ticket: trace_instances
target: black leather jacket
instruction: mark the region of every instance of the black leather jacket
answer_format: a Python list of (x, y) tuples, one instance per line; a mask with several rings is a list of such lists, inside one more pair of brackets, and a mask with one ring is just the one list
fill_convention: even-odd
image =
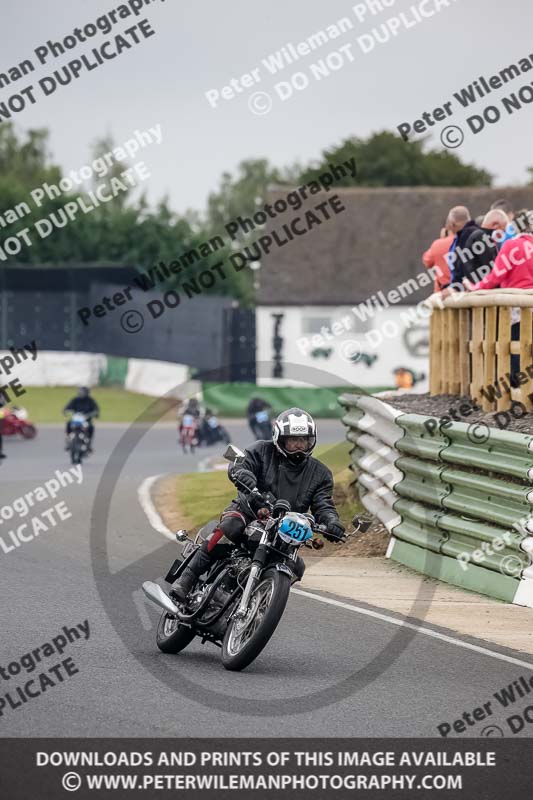
[(268, 441), (257, 441), (245, 450), (245, 460), (236, 467), (230, 466), (229, 471), (230, 481), (234, 470), (243, 469), (249, 470), (257, 477), (257, 487), (260, 492), (270, 492), (278, 499), (287, 500), (291, 505), (292, 510), (302, 513), (311, 512), (319, 524), (326, 524), (330, 522), (340, 522), (332, 497), (333, 489), (333, 477), (330, 469), (312, 456), (297, 465), (293, 465), (278, 452), (274, 444)]
[(69, 411), (76, 413), (81, 413), (85, 415), (99, 416), (99, 408), (95, 400), (91, 396), (86, 397), (75, 397), (64, 407), (64, 412)]

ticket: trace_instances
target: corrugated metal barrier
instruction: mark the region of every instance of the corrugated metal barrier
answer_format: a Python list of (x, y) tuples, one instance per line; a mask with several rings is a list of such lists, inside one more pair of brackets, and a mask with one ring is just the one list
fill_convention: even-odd
[(360, 395), (344, 394), (338, 399), (345, 412), (342, 420), (347, 429), (346, 437), (352, 445), (350, 469), (355, 472), (362, 504), (383, 523), (391, 533), (387, 556), (432, 577), (512, 603), (533, 607), (533, 436), (454, 422), (441, 431), (428, 416), (403, 413), (377, 398)]

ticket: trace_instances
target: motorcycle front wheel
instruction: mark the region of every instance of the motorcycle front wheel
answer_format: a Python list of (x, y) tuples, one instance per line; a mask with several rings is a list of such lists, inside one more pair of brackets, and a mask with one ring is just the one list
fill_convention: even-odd
[(26, 439), (32, 439), (36, 437), (37, 431), (33, 424), (27, 424), (21, 427), (21, 435)]
[(159, 649), (164, 653), (175, 654), (186, 648), (194, 638), (195, 634), (191, 628), (182, 624), (174, 617), (164, 611), (160, 618), (156, 635), (156, 642)]
[(81, 464), (82, 458), (82, 446), (80, 441), (78, 437), (76, 437), (72, 440), (71, 447), (71, 464), (76, 465)]
[(292, 581), (288, 575), (272, 567), (266, 570), (261, 577), (259, 582), (250, 599), (249, 611), (244, 619), (233, 618), (230, 622), (225, 634), (222, 646), (222, 663), (227, 670), (238, 671), (247, 667), (262, 651), (270, 639), (278, 625), (286, 606)]

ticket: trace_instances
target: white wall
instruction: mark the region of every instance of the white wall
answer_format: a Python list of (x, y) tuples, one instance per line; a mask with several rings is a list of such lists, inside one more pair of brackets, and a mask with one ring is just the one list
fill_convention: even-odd
[[(100, 372), (106, 368), (106, 356), (99, 354), (92, 354), (81, 352), (37, 351), (37, 356), (35, 360), (31, 360), (31, 356), (12, 367), (11, 375), (7, 376), (2, 372), (0, 378), (4, 384), (13, 378), (18, 378), (23, 386), (92, 386), (98, 383)], [(0, 357), (8, 357), (12, 355), (9, 351), (0, 351)], [(19, 345), (18, 350), (22, 349)]]
[(156, 397), (162, 396), (168, 393), (173, 396), (182, 398), (198, 390), (192, 386), (193, 382), (187, 382), (188, 366), (161, 361), (134, 359), (130, 358), (128, 362), (128, 370), (125, 385), (127, 390)]
[[(428, 347), (420, 347), (421, 340), (429, 340), (429, 319), (420, 317), (415, 319), (415, 307), (399, 306), (379, 310), (371, 320), (361, 321), (352, 312), (350, 307), (306, 306), (302, 307), (265, 306), (257, 308), (257, 342), (258, 382), (272, 383), (272, 370), (274, 321), (271, 314), (284, 313), (279, 335), (283, 338), (282, 356), (285, 363), (312, 367), (323, 372), (322, 385), (338, 385), (339, 377), (362, 387), (393, 386), (395, 382), (393, 370), (398, 367), (406, 367), (417, 373), (425, 373), (426, 378), (415, 386), (417, 391), (427, 391), (429, 371)], [(319, 325), (328, 325), (331, 338), (312, 338), (313, 319), (319, 337)], [(311, 356), (311, 352), (319, 348), (332, 351), (328, 358)], [(358, 351), (364, 354), (354, 364), (348, 356)], [(332, 329), (334, 323), (340, 324), (342, 332), (334, 337)], [(291, 379), (291, 369), (287, 367), (283, 378)], [(367, 366), (365, 355), (373, 362)], [(309, 340), (305, 343), (300, 341), (304, 336)]]

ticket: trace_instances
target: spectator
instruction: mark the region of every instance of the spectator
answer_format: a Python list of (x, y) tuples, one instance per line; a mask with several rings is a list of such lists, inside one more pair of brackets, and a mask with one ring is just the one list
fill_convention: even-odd
[(480, 281), (473, 284), (465, 279), (464, 284), (469, 291), (476, 291), (481, 289), (506, 288), (516, 288), (533, 289), (533, 233), (525, 233), (518, 235), (515, 239), (505, 242), (495, 260), (494, 266), (490, 273)]
[(435, 277), (434, 282), (434, 292), (438, 292), (450, 284), (450, 272), (446, 256), (454, 239), (453, 235), (449, 233), (446, 227), (441, 229), (440, 238), (434, 240), (429, 249), (423, 253), (422, 260), (426, 268), (436, 267), (438, 273)]
[[(454, 266), (454, 279), (457, 284), (466, 278), (474, 280), (478, 280), (488, 274), (492, 268), (497, 254), (497, 248), (492, 239), (495, 224), (506, 226), (508, 219), (502, 211), (491, 211), (483, 218), (482, 225), (477, 225), (471, 231), (463, 247), (456, 249), (455, 253), (457, 257)], [(503, 224), (500, 215), (504, 217)]]
[[(533, 289), (533, 234), (529, 233), (519, 234), (515, 239), (504, 243), (495, 261), (493, 268), (489, 274), (479, 282), (473, 284), (465, 278), (464, 282), (465, 288), (470, 291), (498, 288), (512, 288)], [(520, 341), (520, 311), (516, 308), (511, 308), (511, 341)], [(520, 357), (514, 353), (511, 357), (511, 386), (517, 386), (516, 376), (520, 369)]]
[(498, 249), (509, 239), (514, 238), (517, 232), (513, 223), (515, 216), (512, 205), (504, 199), (501, 199), (494, 202), (490, 207), (490, 211), (501, 211), (506, 215), (508, 219), (504, 235), (501, 235), (501, 238), (496, 238)]
[(464, 248), (469, 237), (473, 230), (479, 228), (476, 222), (472, 219), (468, 208), (461, 206), (456, 206), (450, 210), (448, 217), (447, 228), (455, 236), (448, 255), (448, 263), (450, 270), (450, 285), (456, 281), (455, 273), (455, 269), (458, 259), (458, 255), (455, 251)]
[(486, 215), (483, 222), (483, 227), (492, 229), (492, 238), (499, 251), (504, 242), (515, 237), (517, 232), (515, 226), (511, 221), (509, 216), (502, 209), (495, 209), (489, 211)]

